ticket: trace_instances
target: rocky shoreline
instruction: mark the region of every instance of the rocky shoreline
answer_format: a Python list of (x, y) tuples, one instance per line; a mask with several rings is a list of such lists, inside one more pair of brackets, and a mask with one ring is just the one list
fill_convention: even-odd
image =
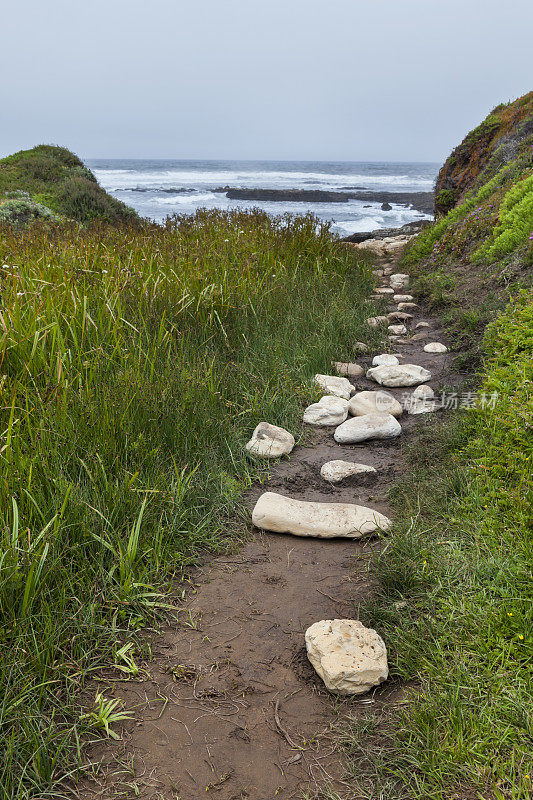
[(212, 189), (216, 193), (224, 193), (228, 199), (250, 200), (276, 202), (304, 202), (343, 203), (349, 200), (355, 200), (388, 204), (392, 203), (407, 206), (427, 214), (433, 214), (434, 192), (387, 192), (366, 190), (349, 192), (343, 191), (288, 189), (242, 188), (225, 186)]

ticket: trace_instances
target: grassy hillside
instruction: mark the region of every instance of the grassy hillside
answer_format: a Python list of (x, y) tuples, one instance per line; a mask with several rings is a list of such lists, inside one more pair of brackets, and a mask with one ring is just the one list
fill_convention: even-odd
[[(494, 167), (494, 153), (478, 161), (478, 173), (487, 179), (466, 194), (462, 202), (415, 240), (404, 257), (404, 266), (417, 276), (417, 291), (448, 318), (459, 363), (465, 365), (464, 348), (477, 357), (467, 359), (478, 371), (462, 389), (473, 408), (424, 421), (410, 450), (409, 470), (394, 494), (399, 528), (376, 565), (380, 588), (365, 617), (378, 626), (388, 644), (393, 675), (406, 682), (408, 703), (388, 720), (371, 718), (350, 737), (354, 768), (363, 796), (417, 800), (527, 800), (533, 795), (533, 293), (531, 289), (533, 212), (531, 139), (529, 135), (508, 163)], [(528, 115), (519, 114), (518, 130), (532, 123), (531, 94), (506, 107), (511, 115), (528, 107)], [(473, 162), (478, 135), (467, 137)], [(506, 130), (511, 141), (515, 127)]]
[[(369, 308), (362, 303), (372, 284), (370, 272), (347, 248), (339, 249), (330, 233), (313, 218), (271, 218), (261, 213), (203, 212), (149, 229), (32, 225), (18, 232), (6, 227), (0, 237), (2, 308), (0, 331), (2, 445), (0, 451), (0, 787), (0, 798), (63, 797), (58, 780), (79, 762), (78, 740), (88, 734), (97, 735), (103, 714), (83, 718), (83, 679), (104, 665), (122, 676), (138, 658), (135, 635), (167, 601), (163, 592), (202, 549), (217, 549), (235, 542), (244, 529), (235, 517), (236, 501), (254, 476), (265, 474), (265, 467), (244, 456), (244, 445), (256, 424), (264, 419), (297, 431), (314, 372), (329, 372), (331, 359), (351, 359), (355, 340), (380, 336), (363, 323)], [(125, 658), (121, 648), (131, 642)]]
[(57, 215), (84, 222), (103, 220), (114, 224), (138, 221), (137, 213), (123, 203), (110, 196), (97, 182), (95, 177), (79, 158), (66, 148), (49, 145), (40, 145), (28, 150), (21, 151), (0, 160), (0, 222), (26, 222), (30, 219), (38, 217), (52, 219)]

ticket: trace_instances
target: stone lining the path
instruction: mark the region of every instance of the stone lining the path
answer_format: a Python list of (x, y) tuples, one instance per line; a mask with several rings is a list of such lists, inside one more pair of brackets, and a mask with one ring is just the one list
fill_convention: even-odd
[(387, 531), (391, 525), (391, 520), (376, 510), (353, 504), (343, 503), (322, 503), (296, 500), (273, 492), (265, 492), (258, 500), (252, 513), (252, 522), (257, 528), (278, 533), (288, 533), (298, 536), (306, 537), (329, 538), (340, 537), (356, 539), (379, 530)]
[(261, 458), (278, 458), (291, 452), (295, 444), (295, 439), (289, 432), (282, 428), (266, 422), (261, 422), (255, 429), (250, 440), (246, 445), (246, 450), (250, 453)]

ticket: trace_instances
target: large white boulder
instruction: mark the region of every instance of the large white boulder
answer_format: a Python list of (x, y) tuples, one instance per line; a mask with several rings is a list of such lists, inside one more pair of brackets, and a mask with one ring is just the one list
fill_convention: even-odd
[(386, 531), (392, 523), (386, 516), (375, 510), (361, 506), (345, 503), (324, 503), (295, 500), (273, 492), (266, 492), (258, 500), (252, 513), (252, 522), (256, 527), (273, 532), (288, 533), (303, 537), (331, 538), (340, 537), (357, 539), (366, 534), (381, 530)]
[(340, 397), (327, 395), (305, 409), (303, 417), (305, 423), (317, 426), (335, 426), (340, 424), (348, 417), (348, 401)]
[(417, 385), (431, 379), (431, 373), (422, 367), (413, 364), (386, 365), (376, 367), (372, 367), (366, 372), (366, 377), (375, 381), (379, 384), (389, 387), (404, 387)]
[(372, 361), (372, 366), (390, 365), (394, 365), (399, 364), (399, 360), (396, 356), (389, 354), (382, 354), (374, 357)]
[(423, 348), (424, 351), (430, 353), (445, 353), (449, 350), (444, 344), (437, 342), (433, 342), (426, 344)]
[(320, 474), (325, 480), (331, 483), (339, 483), (344, 480), (355, 475), (370, 473), (375, 473), (376, 469), (371, 466), (359, 463), (340, 460), (333, 460), (326, 463), (321, 467)]
[(384, 682), (388, 676), (388, 666), (386, 646), (375, 630), (364, 627), (360, 621), (344, 619), (333, 619), (316, 622), (308, 628), (305, 634), (306, 649), (309, 660), (329, 691), (341, 695), (359, 695)]
[(338, 443), (349, 444), (357, 443), (371, 439), (387, 439), (399, 436), (401, 432), (401, 427), (396, 418), (390, 414), (380, 413), (371, 413), (365, 415), (353, 417), (347, 420), (337, 427), (334, 434), (334, 438)]
[(360, 416), (379, 413), (384, 414), (390, 414), (395, 417), (402, 415), (402, 405), (388, 392), (378, 390), (376, 391), (364, 391), (356, 393), (351, 399), (348, 406), (349, 413), (355, 416)]
[(270, 424), (266, 422), (261, 422), (255, 429), (250, 440), (246, 445), (246, 450), (252, 454), (262, 458), (276, 458), (290, 453), (295, 445), (295, 439), (289, 432), (282, 428)]
[(332, 365), (338, 374), (338, 375), (347, 377), (351, 378), (355, 378), (359, 377), (363, 374), (364, 370), (361, 366), (355, 363), (349, 362), (332, 362)]
[(327, 394), (343, 398), (348, 401), (354, 388), (347, 378), (343, 377), (325, 375), (321, 374), (317, 374), (314, 378), (315, 383), (327, 392)]
[(408, 288), (409, 282), (409, 275), (400, 273), (396, 273), (391, 275), (389, 279), (390, 287), (396, 292)]

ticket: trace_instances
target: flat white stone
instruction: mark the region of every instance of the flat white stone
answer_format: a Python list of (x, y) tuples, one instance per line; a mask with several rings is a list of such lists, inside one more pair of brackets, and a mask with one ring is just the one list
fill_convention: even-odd
[(406, 312), (397, 311), (387, 314), (387, 317), (390, 323), (404, 323), (411, 322), (414, 316)]
[(395, 291), (396, 291), (408, 288), (409, 282), (409, 275), (400, 273), (396, 273), (391, 275), (389, 279), (390, 287)]
[(314, 376), (314, 382), (328, 393), (328, 395), (332, 395), (343, 398), (347, 401), (350, 397), (354, 388), (352, 385), (345, 377), (332, 376), (320, 374)]
[(375, 381), (379, 384), (389, 387), (404, 387), (417, 385), (431, 379), (431, 373), (422, 367), (412, 364), (399, 365), (372, 367), (366, 372), (366, 377)]
[(349, 413), (355, 416), (363, 416), (369, 414), (390, 414), (395, 417), (402, 415), (402, 407), (392, 394), (381, 390), (375, 391), (364, 391), (356, 393), (351, 399), (348, 406)]
[(407, 327), (403, 324), (394, 324), (388, 326), (388, 330), (390, 334), (399, 336), (407, 334)]
[(448, 351), (448, 348), (444, 344), (437, 342), (433, 342), (426, 344), (423, 348), (424, 351), (430, 353), (444, 353)]
[(388, 324), (388, 320), (387, 316), (382, 315), (379, 316), (367, 318), (366, 323), (370, 326), (376, 328), (381, 325)]
[(290, 453), (295, 445), (295, 439), (289, 432), (282, 428), (270, 424), (266, 422), (261, 422), (255, 429), (250, 440), (246, 445), (246, 450), (254, 455), (263, 458), (277, 458)]
[(401, 427), (395, 417), (387, 413), (371, 413), (353, 417), (344, 422), (335, 429), (334, 438), (338, 443), (348, 443), (352, 444), (371, 439), (387, 439), (397, 437), (401, 432)]
[(304, 411), (303, 420), (305, 423), (317, 426), (335, 426), (340, 424), (348, 417), (348, 400), (336, 396), (327, 395), (321, 398), (318, 402), (311, 405)]
[(399, 360), (396, 356), (388, 354), (382, 354), (374, 357), (372, 361), (372, 366), (390, 365), (394, 365), (399, 364)]
[(367, 473), (375, 473), (376, 469), (371, 466), (359, 463), (340, 460), (333, 460), (324, 464), (321, 468), (320, 472), (322, 477), (327, 481), (331, 483), (338, 483), (352, 476)]
[(415, 329), (427, 328), (431, 328), (432, 327), (431, 324), (425, 321), (420, 321), (415, 325)]
[(393, 301), (397, 303), (404, 302), (410, 302), (414, 300), (413, 296), (409, 294), (394, 294), (393, 299)]
[(376, 510), (348, 503), (324, 503), (295, 500), (273, 492), (266, 492), (258, 500), (252, 513), (253, 524), (260, 529), (282, 533), (290, 533), (296, 536), (326, 538), (340, 537), (357, 539), (366, 534), (381, 530), (387, 530), (392, 523), (387, 517)]
[(399, 302), (397, 307), (399, 311), (410, 311), (419, 308), (418, 304), (411, 302)]
[(382, 295), (387, 295), (392, 294), (394, 293), (393, 289), (392, 289), (388, 287), (379, 287), (374, 290), (375, 294)]
[(375, 630), (364, 627), (360, 621), (343, 619), (317, 621), (308, 628), (305, 634), (306, 649), (309, 660), (329, 691), (343, 696), (363, 694), (387, 680), (388, 674), (388, 664), (386, 647), (382, 639)]
[(355, 363), (347, 362), (332, 362), (332, 365), (338, 374), (339, 375), (352, 378), (356, 378), (361, 376), (364, 372), (363, 368), (359, 365)]
[(376, 277), (382, 277), (383, 275), (383, 270), (381, 269), (374, 269), (376, 270), (372, 270), (372, 275)]

